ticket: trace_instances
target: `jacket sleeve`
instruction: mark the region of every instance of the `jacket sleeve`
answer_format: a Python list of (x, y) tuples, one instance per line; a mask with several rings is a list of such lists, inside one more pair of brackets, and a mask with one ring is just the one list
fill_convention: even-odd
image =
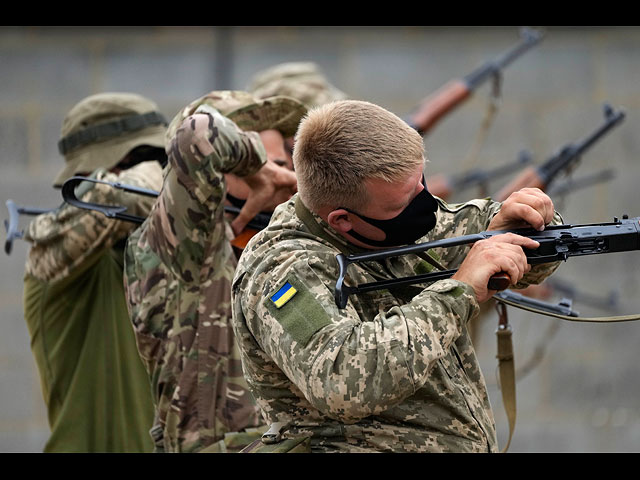
[(186, 282), (194, 281), (198, 272), (205, 261), (224, 262), (223, 256), (211, 254), (222, 250), (226, 241), (226, 227), (224, 219), (224, 199), (226, 192), (224, 173), (233, 173), (239, 176), (245, 176), (256, 172), (266, 161), (266, 154), (259, 136), (256, 132), (244, 132), (213, 108), (203, 105), (201, 109), (185, 119), (170, 142), (168, 150), (169, 163), (165, 176), (163, 188), (151, 214), (143, 228), (150, 247), (160, 259), (177, 277)]

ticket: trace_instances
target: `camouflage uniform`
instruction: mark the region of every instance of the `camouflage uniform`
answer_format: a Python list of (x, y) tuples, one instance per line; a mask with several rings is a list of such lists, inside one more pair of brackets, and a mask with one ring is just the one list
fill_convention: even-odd
[[(148, 432), (153, 419), (153, 407), (149, 382), (138, 354), (125, 303), (122, 273), (123, 240), (136, 225), (106, 218), (103, 214), (66, 205), (60, 209), (38, 216), (30, 224), (24, 238), (32, 244), (28, 257), (24, 282), (24, 312), (31, 339), (31, 346), (38, 368), (51, 431), (44, 452), (148, 452), (153, 449)], [(130, 213), (145, 216), (150, 209), (153, 200), (120, 192), (105, 185), (98, 184), (79, 196), (83, 201), (127, 206)], [(160, 188), (162, 178), (160, 165), (156, 162), (145, 162), (116, 175), (100, 170), (92, 176), (101, 180), (116, 181), (153, 189)]]
[(287, 62), (270, 67), (255, 74), (250, 83), (249, 89), (256, 98), (265, 98), (277, 95), (284, 95), (298, 99), (309, 108), (322, 105), (333, 101), (346, 99), (347, 95), (332, 85), (322, 73), (317, 64), (310, 62)]
[(255, 173), (266, 161), (266, 153), (257, 131), (275, 127), (287, 136), (293, 134), (305, 110), (299, 102), (284, 97), (257, 102), (245, 92), (224, 91), (211, 93), (193, 102), (178, 114), (169, 127), (168, 164), (161, 193), (148, 218), (128, 240), (125, 262), (125, 278), (128, 303), (140, 353), (151, 377), (156, 407), (155, 432), (158, 451), (185, 452), (206, 451), (224, 451), (230, 444), (224, 440), (226, 434), (256, 427), (262, 423), (258, 410), (244, 380), (239, 355), (231, 327), (230, 283), (237, 263), (230, 242), (233, 236), (224, 215), (225, 173), (245, 176)]
[[(292, 423), (289, 435), (311, 434), (312, 451), (386, 452), (495, 452), (497, 448), (495, 425), (483, 377), (465, 326), (480, 310), (471, 286), (451, 278), (418, 288), (414, 286), (352, 295), (345, 309), (337, 309), (333, 295), (338, 272), (336, 254), (363, 252), (337, 234), (296, 197), (277, 208), (268, 227), (250, 240), (240, 260), (233, 283), (233, 324), (240, 346), (244, 371), (249, 385), (268, 422)], [(487, 199), (449, 205), (440, 199), (436, 226), (421, 242), (483, 231), (501, 205)], [(346, 284), (361, 283), (431, 271), (431, 265), (420, 257), (412, 255), (350, 266)], [(460, 264), (470, 246), (433, 250), (428, 253), (450, 269)], [(535, 267), (520, 286), (529, 281), (540, 281), (556, 268), (555, 264)]]
[[(45, 452), (151, 452), (153, 447), (148, 431), (153, 419), (153, 406), (149, 382), (138, 353), (125, 302), (122, 277), (124, 239), (135, 228), (135, 224), (107, 218), (101, 213), (64, 204), (60, 209), (37, 216), (29, 225), (25, 239), (31, 243), (24, 279), (24, 313), (47, 407), (51, 434), (44, 448)], [(145, 161), (116, 174), (106, 172), (125, 159), (134, 162), (127, 154), (139, 147), (163, 157), (166, 122), (153, 102), (136, 94), (107, 92), (87, 97), (74, 106), (64, 118), (59, 148), (65, 159), (65, 166), (54, 179), (54, 186), (59, 186), (72, 175), (93, 171), (92, 177), (107, 181), (116, 181), (156, 190), (162, 185), (162, 169), (158, 161)], [(76, 196), (85, 202), (124, 205), (131, 214), (145, 216), (154, 202), (147, 197), (125, 193), (105, 185), (84, 182), (76, 190)]]

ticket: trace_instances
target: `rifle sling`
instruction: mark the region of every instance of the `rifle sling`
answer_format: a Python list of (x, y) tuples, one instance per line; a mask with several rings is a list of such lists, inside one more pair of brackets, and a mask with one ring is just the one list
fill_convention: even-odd
[(499, 325), (496, 331), (497, 341), (497, 354), (499, 373), (499, 382), (503, 403), (509, 426), (509, 435), (505, 446), (501, 452), (505, 454), (510, 445), (515, 427), (516, 415), (516, 392), (515, 371), (512, 338), (512, 331), (508, 323), (506, 305), (512, 306), (535, 313), (575, 322), (618, 322), (640, 320), (640, 314), (604, 317), (576, 317), (553, 313), (527, 306), (502, 298), (494, 297), (497, 302), (496, 306), (499, 316)]
[(498, 302), (502, 303), (535, 313), (573, 322), (609, 323), (640, 320), (640, 314), (603, 317), (574, 317), (542, 310), (527, 305), (523, 305), (513, 301), (503, 298), (494, 297)]
[(509, 427), (509, 434), (508, 439), (501, 453), (506, 453), (510, 445), (515, 427), (516, 413), (516, 389), (514, 359), (512, 337), (512, 331), (508, 323), (507, 309), (505, 304), (499, 302), (495, 304), (499, 317), (499, 325), (496, 331), (497, 341), (497, 354), (499, 373), (499, 384), (502, 395), (504, 409), (507, 416)]

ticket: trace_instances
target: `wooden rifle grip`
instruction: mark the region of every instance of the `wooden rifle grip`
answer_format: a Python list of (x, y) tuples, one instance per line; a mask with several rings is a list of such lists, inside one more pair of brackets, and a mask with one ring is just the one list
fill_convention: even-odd
[(510, 286), (511, 282), (509, 276), (504, 273), (500, 273), (493, 276), (489, 279), (488, 286), (487, 288), (490, 290), (494, 290), (501, 291), (506, 289)]

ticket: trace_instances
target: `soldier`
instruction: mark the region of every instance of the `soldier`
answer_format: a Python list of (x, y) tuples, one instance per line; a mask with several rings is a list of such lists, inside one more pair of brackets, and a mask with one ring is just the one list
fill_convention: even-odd
[(256, 98), (266, 98), (279, 95), (289, 96), (298, 99), (308, 108), (319, 106), (333, 101), (346, 99), (347, 95), (330, 83), (317, 64), (313, 62), (285, 62), (257, 72), (251, 80), (249, 90)]
[[(284, 146), (285, 139), (292, 136), (307, 108), (291, 97), (275, 97), (259, 100), (242, 91), (221, 91), (210, 93), (192, 102), (175, 117), (168, 129), (168, 164), (161, 193), (151, 212), (140, 228), (129, 237), (125, 260), (125, 276), (127, 299), (140, 352), (152, 381), (156, 411), (153, 433), (158, 452), (236, 451), (259, 435), (263, 421), (244, 379), (237, 347), (231, 326), (231, 284), (236, 262), (231, 242), (237, 239), (253, 216), (262, 211), (270, 212), (278, 204), (289, 199), (296, 189), (295, 174), (285, 166), (291, 164)], [(225, 199), (233, 198), (242, 205), (241, 213), (230, 222), (224, 215)]]
[(352, 295), (345, 309), (338, 309), (333, 298), (338, 269), (335, 256), (488, 230), (502, 230), (527, 224), (539, 229), (561, 220), (548, 196), (536, 189), (521, 190), (501, 204), (485, 199), (452, 205), (431, 196), (423, 182), (424, 150), (422, 137), (397, 116), (369, 102), (343, 100), (311, 110), (298, 129), (293, 157), (299, 193), (275, 210), (269, 226), (251, 239), (239, 262), (233, 282), (233, 324), (247, 381), (268, 423), (288, 427), (288, 437), (309, 435), (312, 452), (358, 452), (381, 451), (414, 452), (495, 452), (497, 448), (495, 425), (485, 383), (466, 328), (467, 322), (478, 314), (479, 305), (496, 292), (487, 290), (489, 277), (504, 270), (516, 287), (543, 280), (558, 264), (530, 267), (521, 248), (537, 248), (537, 241), (507, 233), (474, 244), (430, 252), (425, 256), (409, 255), (351, 266), (346, 281), (349, 285), (423, 273), (434, 268), (459, 268), (454, 277), (421, 287), (407, 287)]
[[(65, 204), (58, 209), (38, 216), (29, 225), (25, 238), (30, 244), (24, 280), (24, 311), (47, 409), (51, 434), (44, 448), (44, 452), (150, 452), (153, 448), (149, 432), (153, 417), (153, 406), (149, 381), (138, 354), (126, 306), (122, 279), (124, 241), (136, 225), (106, 218), (103, 214)], [(91, 174), (92, 178), (125, 183), (151, 189), (159, 189), (162, 181), (162, 163), (166, 162), (164, 139), (166, 124), (155, 103), (139, 95), (130, 93), (103, 93), (87, 97), (74, 106), (64, 118), (59, 149), (67, 164), (54, 180), (54, 187), (60, 187), (70, 176)], [(132, 214), (147, 215), (153, 202), (147, 198), (121, 192), (104, 185), (86, 182), (78, 186), (77, 197), (88, 202), (125, 205)]]

